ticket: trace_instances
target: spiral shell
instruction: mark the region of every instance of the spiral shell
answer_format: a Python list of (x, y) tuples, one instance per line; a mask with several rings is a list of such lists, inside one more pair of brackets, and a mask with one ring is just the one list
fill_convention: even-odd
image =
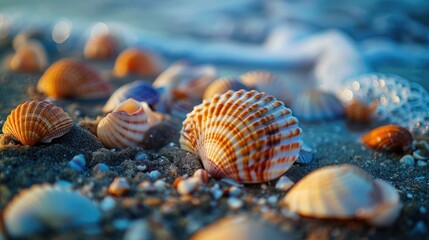
[(242, 82), (250, 88), (253, 89), (257, 89), (258, 91), (265, 92), (273, 96), (287, 104), (289, 104), (293, 101), (291, 101), (290, 87), (287, 81), (278, 77), (270, 72), (266, 71), (252, 71), (244, 74), (240, 76)]
[(10, 67), (13, 71), (18, 72), (23, 72), (28, 73), (41, 71), (46, 68), (48, 63), (46, 50), (44, 48), (39, 42), (33, 40), (26, 43), (20, 46), (12, 58), (10, 62)]
[(373, 101), (371, 104), (366, 104), (356, 98), (354, 98), (346, 105), (345, 110), (346, 117), (349, 121), (353, 122), (364, 123), (369, 123), (373, 118), (375, 112), (379, 104), (378, 100)]
[(187, 115), (182, 127), (180, 140), (181, 148), (199, 155), (206, 170), (213, 178), (227, 178), (246, 183), (255, 183), (269, 181), (278, 177), (286, 171), (298, 157), (302, 143), (301, 138), (301, 130), (298, 126), (298, 120), (292, 116), (291, 110), (285, 107), (283, 103), (272, 96), (252, 90), (251, 92), (242, 90), (228, 92), (203, 101), (203, 103), (195, 107), (193, 111)]
[(157, 75), (161, 70), (162, 66), (161, 61), (159, 57), (149, 52), (140, 49), (134, 48), (128, 48), (121, 52), (115, 61), (113, 72), (115, 76), (120, 77), (125, 77), (129, 75), (135, 75), (143, 77), (151, 77)]
[(42, 185), (35, 185), (28, 189), (22, 191), (15, 197), (11, 201), (5, 208), (4, 213), (4, 221), (6, 229), (10, 236), (15, 237), (24, 237), (50, 229), (62, 230), (75, 227), (88, 228), (99, 222), (101, 218), (101, 214), (98, 208), (90, 200), (76, 192), (69, 190), (52, 186), (47, 184)]
[(138, 80), (124, 85), (115, 91), (104, 106), (103, 109), (104, 112), (109, 112), (113, 110), (117, 106), (121, 103), (129, 98), (131, 98), (137, 101), (144, 102), (148, 103), (151, 106), (156, 106), (159, 100), (159, 95), (157, 91), (153, 88), (151, 84), (142, 80)]
[(7, 118), (3, 126), (2, 130), (4, 134), (8, 134), (25, 145), (34, 145), (39, 142), (49, 143), (52, 139), (60, 137), (69, 132), (73, 126), (73, 122), (69, 115), (60, 108), (53, 104), (46, 101), (28, 101), (19, 105), (13, 110)]
[(226, 77), (225, 77), (214, 80), (209, 86), (208, 86), (204, 92), (203, 99), (207, 99), (212, 97), (217, 94), (221, 94), (226, 92), (229, 90), (237, 91), (241, 89), (247, 90), (250, 91), (251, 89), (244, 84), (238, 79)]
[(411, 134), (406, 128), (396, 125), (390, 124), (392, 125), (386, 125), (376, 128), (365, 134), (361, 138), (361, 142), (366, 146), (372, 149), (379, 151), (406, 152), (410, 151), (413, 138)]
[(133, 99), (128, 99), (119, 105), (110, 113), (100, 121), (97, 127), (97, 136), (106, 147), (123, 149), (127, 147), (138, 146), (142, 141), (147, 130), (152, 126), (158, 123), (162, 120), (161, 116), (151, 110), (147, 103), (143, 102), (140, 103)]
[(43, 92), (49, 97), (56, 98), (69, 98), (73, 97), (80, 98), (100, 98), (108, 96), (111, 91), (111, 87), (110, 83), (103, 80), (102, 79), (97, 71), (84, 63), (70, 58), (66, 58), (57, 61), (48, 68), (39, 80), (37, 87), (38, 91)]
[(119, 48), (117, 39), (113, 36), (108, 34), (101, 34), (103, 35), (96, 36), (89, 39), (85, 45), (84, 50), (84, 57), (89, 59), (98, 60), (108, 59), (114, 57), (117, 53)]
[(332, 120), (341, 116), (344, 114), (344, 108), (341, 101), (337, 98), (335, 94), (327, 92), (317, 89), (312, 89), (301, 94), (296, 100), (293, 105), (294, 112), (299, 119), (306, 121), (321, 121)]
[(357, 219), (365, 220), (377, 226), (387, 226), (392, 224), (399, 215), (401, 207), (399, 196), (395, 188), (385, 181), (378, 179), (374, 179), (361, 169), (352, 165), (345, 164), (343, 165), (323, 167), (310, 173), (298, 182), (281, 201), (281, 205), (285, 206), (290, 210), (305, 216), (318, 218)]

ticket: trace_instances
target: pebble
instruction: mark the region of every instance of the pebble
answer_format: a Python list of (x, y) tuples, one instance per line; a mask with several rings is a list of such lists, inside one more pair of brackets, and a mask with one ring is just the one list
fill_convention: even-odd
[(223, 195), (223, 191), (219, 188), (215, 188), (217, 187), (213, 188), (212, 187), (211, 191), (210, 191), (212, 195), (215, 200), (219, 200)]
[(240, 209), (243, 205), (243, 200), (239, 199), (235, 197), (231, 197), (229, 198), (228, 198), (227, 202), (229, 206), (232, 210), (236, 210)]
[(80, 173), (82, 173), (84, 171), (86, 163), (85, 158), (86, 157), (82, 154), (80, 154), (75, 156), (68, 162), (68, 166), (75, 170), (76, 171)]
[(187, 179), (186, 179), (179, 182), (177, 187), (177, 191), (182, 195), (189, 195), (191, 194), (199, 187), (200, 181), (198, 178), (192, 177)]
[(110, 167), (104, 163), (99, 163), (95, 165), (93, 169), (93, 171), (94, 173), (105, 172), (110, 170)]
[(419, 208), (420, 213), (422, 214), (426, 214), (427, 212), (427, 211), (426, 207), (422, 206)]
[(139, 162), (136, 168), (138, 168), (136, 169), (143, 172), (146, 171), (148, 168), (148, 164), (146, 162), (142, 161), (140, 162)]
[(120, 230), (124, 230), (128, 228), (130, 226), (131, 222), (129, 219), (117, 219), (113, 221), (113, 227), (114, 225), (115, 229)]
[(57, 180), (55, 183), (55, 185), (59, 186), (60, 188), (71, 189), (73, 187), (73, 183), (65, 180)]
[(151, 171), (149, 174), (149, 179), (150, 177), (151, 181), (155, 181), (158, 180), (161, 174), (160, 173), (158, 170), (153, 170), (155, 171)]
[(120, 177), (116, 177), (110, 185), (108, 189), (108, 192), (113, 195), (116, 196), (122, 196), (127, 192), (129, 191), (130, 187), (126, 179), (127, 178)]
[(110, 196), (106, 196), (99, 204), (100, 209), (103, 211), (108, 211), (114, 208), (116, 204), (116, 202), (114, 198)]
[(428, 163), (426, 161), (422, 160), (418, 160), (417, 162), (417, 166), (422, 167), (424, 167), (428, 165)]
[(287, 177), (286, 176), (282, 176), (277, 182), (275, 186), (275, 188), (281, 191), (286, 191), (290, 189), (294, 184), (294, 182)]
[(407, 198), (411, 198), (409, 199), (413, 198), (413, 195), (411, 193), (408, 193), (406, 194)]
[(205, 184), (208, 182), (209, 176), (209, 175), (206, 170), (203, 169), (199, 169), (195, 171), (193, 175), (195, 177), (202, 183)]
[(238, 188), (234, 186), (232, 186), (228, 188), (228, 192), (229, 196), (236, 197), (237, 197), (241, 194), (241, 190)]
[(149, 161), (150, 159), (149, 155), (145, 152), (138, 152), (135, 156), (135, 161), (139, 162), (144, 161)]
[(273, 195), (269, 197), (268, 196), (267, 202), (268, 200), (268, 203), (272, 205), (276, 205), (278, 201), (278, 197), (274, 195)]
[(126, 231), (124, 236), (124, 240), (148, 240), (152, 238), (150, 231), (149, 225), (145, 219), (141, 219), (133, 222), (130, 225)]
[(408, 155), (404, 155), (399, 161), (399, 162), (404, 164), (408, 166), (414, 166), (414, 159), (411, 155), (407, 154)]

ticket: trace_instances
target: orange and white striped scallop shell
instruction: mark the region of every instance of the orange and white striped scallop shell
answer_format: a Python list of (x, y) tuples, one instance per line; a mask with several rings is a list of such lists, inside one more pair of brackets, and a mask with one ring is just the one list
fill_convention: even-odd
[(183, 123), (180, 140), (181, 148), (196, 154), (201, 158), (204, 167), (211, 176), (217, 178), (228, 178), (245, 183), (255, 183), (266, 182), (281, 176), (298, 158), (300, 149), (302, 145), (301, 130), (298, 126), (298, 119), (292, 116), (291, 110), (285, 107), (284, 103), (269, 95), (252, 90), (252, 91), (238, 90), (216, 95), (212, 98), (203, 101), (203, 103), (195, 107), (187, 116)]
[(386, 125), (376, 128), (365, 134), (360, 139), (363, 144), (368, 147), (375, 150), (380, 151), (405, 152), (411, 150), (413, 138), (410, 132), (405, 128), (398, 125), (390, 124), (391, 125)]
[(135, 75), (143, 77), (152, 77), (160, 73), (162, 68), (162, 62), (159, 56), (144, 50), (136, 48), (128, 48), (121, 52), (115, 61), (113, 72), (115, 76), (120, 77), (125, 77), (129, 75)]
[(43, 45), (37, 41), (33, 40), (23, 44), (18, 48), (16, 52), (12, 58), (10, 62), (10, 67), (13, 71), (18, 72), (26, 72), (24, 73), (38, 72), (43, 70), (47, 67), (48, 63), (48, 59), (46, 51)]
[(28, 101), (17, 106), (10, 114), (7, 118), (3, 126), (2, 130), (4, 134), (8, 134), (25, 145), (34, 145), (39, 142), (47, 143), (51, 142), (52, 139), (60, 137), (69, 132), (73, 126), (73, 122), (69, 115), (60, 108), (52, 103), (45, 101)]
[(135, 100), (130, 98), (119, 105), (110, 113), (99, 122), (97, 128), (97, 135), (100, 140), (106, 147), (123, 149), (129, 147), (138, 146), (144, 138), (145, 134), (150, 127), (157, 124), (162, 120), (162, 116), (151, 110), (147, 103), (143, 102), (138, 102)]
[(96, 70), (82, 62), (71, 58), (66, 58), (57, 61), (50, 66), (41, 77), (37, 85), (37, 90), (44, 93), (49, 97), (57, 99), (66, 98), (100, 98), (107, 97), (111, 92), (111, 84), (108, 82), (103, 80)]
[(119, 47), (118, 40), (113, 36), (109, 34), (103, 34), (101, 35), (95, 36), (89, 39), (88, 40), (85, 45), (83, 54), (85, 58), (89, 59), (98, 60), (108, 59), (114, 57), (117, 53), (119, 49)]

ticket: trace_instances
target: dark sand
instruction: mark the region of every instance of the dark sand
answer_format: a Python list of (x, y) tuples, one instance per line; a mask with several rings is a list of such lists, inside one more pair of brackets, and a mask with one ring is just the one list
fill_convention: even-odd
[[(181, 196), (171, 185), (175, 178), (186, 174), (192, 175), (194, 171), (202, 166), (197, 156), (180, 149), (178, 143), (180, 121), (171, 121), (153, 128), (141, 147), (137, 147), (113, 151), (104, 148), (94, 135), (79, 126), (79, 122), (84, 119), (92, 121), (101, 113), (102, 102), (81, 102), (68, 100), (55, 102), (66, 110), (75, 120), (76, 125), (71, 132), (49, 144), (39, 144), (32, 147), (22, 146), (8, 137), (0, 135), (0, 209), (3, 209), (13, 196), (23, 189), (39, 183), (54, 183), (61, 180), (69, 181), (75, 190), (79, 190), (96, 201), (100, 201), (106, 196), (107, 188), (116, 176), (126, 177), (132, 187), (124, 197), (115, 197), (117, 204), (113, 209), (103, 213), (103, 219), (99, 231), (94, 234), (87, 234), (77, 230), (61, 232), (49, 232), (32, 237), (35, 239), (76, 239), (80, 238), (101, 239), (112, 238), (121, 239), (130, 222), (143, 218), (149, 224), (151, 238), (174, 239), (187, 239), (197, 230), (225, 216), (244, 213), (265, 219), (293, 239), (427, 239), (429, 224), (429, 180), (428, 167), (408, 166), (399, 162), (401, 155), (392, 153), (377, 153), (362, 146), (358, 140), (360, 135), (374, 126), (365, 126), (358, 130), (350, 126), (342, 119), (333, 122), (316, 124), (300, 123), (305, 143), (309, 144), (315, 152), (316, 161), (308, 165), (295, 164), (284, 174), (296, 182), (311, 171), (326, 165), (349, 163), (359, 166), (376, 178), (380, 178), (389, 182), (398, 189), (403, 206), (400, 218), (389, 228), (376, 228), (360, 221), (321, 220), (306, 218), (290, 218), (281, 214), (280, 207), (266, 200), (271, 196), (277, 196), (279, 201), (286, 193), (274, 189), (275, 181), (264, 184), (247, 185), (241, 188), (240, 198), (245, 202), (239, 210), (229, 208), (227, 201), (227, 194), (219, 200), (214, 200), (209, 190), (217, 183), (227, 192), (228, 185), (213, 179), (191, 196)], [(32, 97), (30, 88), (35, 86), (40, 74), (17, 74), (4, 71), (0, 72), (0, 120), (2, 124), (11, 110), (17, 105)], [(166, 184), (166, 190), (158, 192), (145, 192), (137, 185), (144, 181), (149, 181), (149, 171), (158, 170)], [(76, 154), (84, 154), (87, 160), (84, 172), (79, 173), (67, 166), (69, 162)], [(138, 171), (135, 155), (142, 152), (147, 154), (148, 171)], [(93, 171), (97, 163), (106, 163), (111, 169), (104, 172)], [(91, 63), (106, 73), (112, 63), (97, 64)], [(124, 80), (112, 79), (117, 87), (136, 78)]]

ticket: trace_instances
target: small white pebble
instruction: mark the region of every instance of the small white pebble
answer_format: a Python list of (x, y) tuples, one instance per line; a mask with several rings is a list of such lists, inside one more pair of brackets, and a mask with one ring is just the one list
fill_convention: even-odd
[(239, 196), (241, 192), (242, 191), (238, 188), (234, 186), (233, 186), (229, 188), (228, 191), (229, 195), (235, 197)]
[(294, 182), (287, 177), (286, 176), (282, 176), (277, 182), (275, 186), (275, 188), (282, 191), (286, 191), (290, 189), (294, 184)]
[(212, 194), (214, 199), (217, 200), (218, 200), (223, 196), (223, 192), (222, 190), (218, 188), (215, 188), (211, 190), (211, 194)]
[(149, 179), (150, 177), (151, 181), (155, 181), (158, 180), (161, 174), (160, 173), (158, 170), (153, 170), (155, 171), (151, 171), (149, 174)]
[(116, 203), (113, 197), (109, 196), (106, 196), (99, 204), (100, 209), (103, 211), (108, 211), (114, 208), (116, 204)]
[(141, 171), (145, 171), (147, 168), (147, 166), (145, 165), (137, 165), (137, 170)]
[(240, 199), (233, 197), (229, 198), (228, 198), (227, 202), (230, 208), (234, 210), (236, 210), (240, 209), (243, 205), (243, 201)]
[(407, 195), (407, 198), (411, 198), (409, 199), (413, 198), (413, 195), (411, 193), (407, 193), (406, 197)]
[(194, 177), (193, 177), (186, 179), (179, 182), (177, 189), (178, 192), (183, 195), (188, 195), (193, 193), (198, 187), (200, 183), (199, 179)]
[(273, 205), (277, 204), (278, 198), (277, 196), (273, 195), (271, 196), (267, 199), (267, 200), (269, 204)]

